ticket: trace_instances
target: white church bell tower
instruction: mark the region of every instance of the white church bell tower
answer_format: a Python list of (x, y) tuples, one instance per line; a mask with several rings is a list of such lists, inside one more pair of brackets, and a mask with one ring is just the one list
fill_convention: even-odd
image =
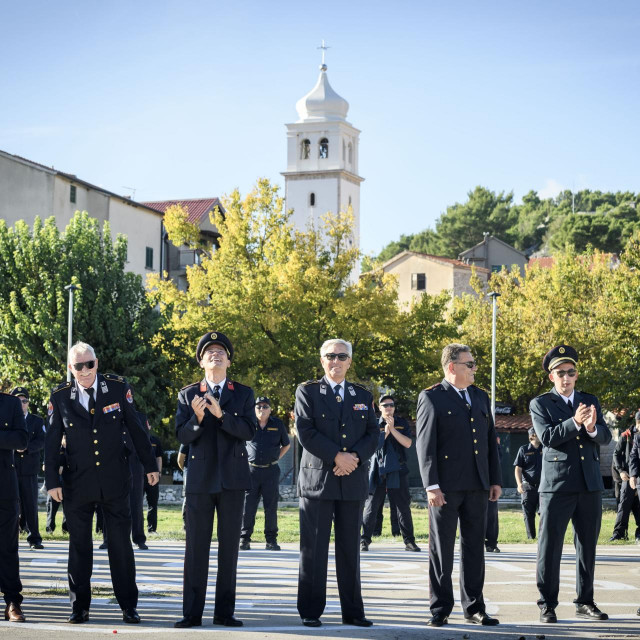
[(320, 228), (320, 217), (329, 212), (347, 212), (350, 205), (354, 217), (353, 242), (359, 248), (360, 226), (360, 184), (364, 179), (358, 175), (359, 143), (360, 131), (346, 121), (349, 104), (333, 90), (329, 83), (324, 58), (326, 47), (322, 42), (322, 64), (317, 82), (311, 91), (296, 103), (299, 121), (287, 125), (287, 170), (281, 173), (285, 178), (285, 190), (286, 208), (294, 210), (292, 221), (296, 229), (305, 230), (311, 223), (316, 228)]

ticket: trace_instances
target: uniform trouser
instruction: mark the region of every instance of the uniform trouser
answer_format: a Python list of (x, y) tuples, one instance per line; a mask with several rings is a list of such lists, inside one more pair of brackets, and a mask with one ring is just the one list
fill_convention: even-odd
[(537, 568), (537, 584), (540, 595), (538, 602), (539, 607), (548, 606), (554, 608), (558, 605), (561, 560), (564, 536), (570, 520), (574, 530), (574, 544), (576, 552), (576, 604), (589, 604), (593, 602), (593, 584), (595, 568), (596, 545), (600, 530), (602, 510), (600, 491), (592, 492), (540, 492), (540, 517)]
[[(391, 531), (393, 536), (398, 536), (401, 534), (398, 520), (398, 510), (393, 496), (388, 494), (387, 497), (389, 501), (389, 512)], [(382, 535), (383, 513), (384, 502), (382, 502), (379, 507), (376, 517), (375, 526), (372, 533), (374, 537)]]
[(636, 490), (632, 489), (628, 482), (622, 482), (620, 493), (620, 497), (613, 534), (626, 539), (630, 514), (634, 514), (636, 525), (635, 537), (637, 538), (640, 534), (640, 504)]
[[(138, 598), (138, 591), (135, 578), (135, 564), (133, 551), (130, 541), (131, 522), (129, 492), (121, 496), (111, 499), (103, 499), (98, 503), (102, 508), (105, 526), (109, 531), (108, 553), (112, 582), (116, 599), (122, 609), (136, 608)], [(91, 590), (90, 581), (93, 565), (93, 552), (92, 529), (95, 502), (78, 502), (67, 496), (64, 505), (69, 533), (69, 546), (68, 573), (71, 604), (74, 612), (89, 610), (91, 599)]]
[(279, 496), (279, 486), (280, 470), (278, 464), (266, 468), (250, 467), (251, 481), (251, 490), (246, 491), (241, 532), (241, 538), (250, 540), (255, 524), (255, 519), (260, 497), (262, 497), (265, 515), (264, 535), (267, 543), (273, 543), (277, 542), (278, 527), (277, 522), (277, 508)]
[(536, 539), (536, 524), (535, 520), (539, 507), (539, 496), (537, 488), (532, 488), (532, 489), (525, 491), (521, 496), (522, 509), (526, 532), (528, 539)]
[(410, 496), (408, 482), (408, 473), (400, 476), (400, 488), (387, 488), (385, 481), (377, 486), (375, 492), (369, 495), (364, 506), (362, 534), (361, 539), (370, 545), (376, 522), (376, 519), (380, 506), (384, 504), (385, 495), (393, 496), (395, 507), (397, 511), (398, 521), (399, 527), (405, 543), (415, 542), (414, 530), (410, 506)]
[(19, 572), (18, 542), (19, 536), (19, 502), (17, 498), (13, 500), (0, 500), (0, 589), (3, 593), (6, 604), (13, 603), (20, 604), (23, 599), (21, 592), (22, 588)]
[(488, 491), (482, 490), (445, 492), (446, 505), (438, 507), (429, 506), (429, 566), (430, 606), (432, 614), (449, 615), (454, 605), (452, 574), (454, 562), (454, 549), (458, 520), (460, 525), (460, 585), (461, 604), (466, 617), (485, 610), (483, 591), (485, 568), (484, 551), (484, 537), (486, 526)]
[(310, 499), (300, 497), (300, 556), (297, 607), (301, 618), (320, 618), (326, 605), (327, 571), (331, 528), (333, 519), (335, 536), (335, 565), (338, 588), (343, 618), (364, 618), (364, 607), (361, 593), (359, 536), (361, 524), (362, 501)]
[(208, 578), (210, 548), (215, 514), (217, 513), (218, 567), (216, 582), (214, 616), (228, 618), (234, 614), (236, 594), (236, 581), (238, 552), (245, 490), (223, 490), (218, 493), (208, 494), (186, 493), (186, 542), (184, 567), (183, 616), (201, 619), (204, 610)]
[(61, 506), (63, 510), (62, 530), (67, 532), (66, 514), (64, 511), (64, 504), (53, 499), (51, 495), (47, 494), (46, 507), (47, 516), (46, 523), (46, 529), (51, 532), (55, 531), (56, 525), (56, 516), (59, 509)]
[(27, 541), (30, 544), (39, 544), (43, 541), (39, 532), (38, 519), (38, 484), (37, 475), (24, 475), (18, 477), (18, 481), (20, 504), (20, 527), (28, 532)]
[(487, 517), (485, 535), (485, 545), (492, 547), (496, 547), (498, 542), (499, 532), (499, 522), (498, 501), (487, 501)]
[[(143, 491), (144, 478), (141, 474), (133, 473), (132, 475), (131, 486), (129, 495), (131, 519), (131, 538), (136, 545), (143, 544), (147, 541), (144, 529)], [(105, 521), (102, 526), (104, 543), (109, 544), (110, 536), (108, 529), (108, 523)]]
[(158, 501), (159, 501), (159, 483), (153, 486), (149, 485), (145, 478), (144, 487), (144, 491), (147, 501), (147, 532), (155, 532), (157, 529)]

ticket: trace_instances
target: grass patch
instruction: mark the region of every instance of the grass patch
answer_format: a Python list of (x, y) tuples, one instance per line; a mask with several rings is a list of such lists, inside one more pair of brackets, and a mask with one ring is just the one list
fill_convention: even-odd
[[(527, 540), (520, 505), (505, 505), (500, 505), (499, 518), (500, 526), (499, 543), (526, 543), (535, 544), (536, 540)], [(158, 511), (158, 522), (157, 535), (158, 539), (185, 540), (185, 535), (182, 526), (181, 507), (177, 505), (160, 505)], [(297, 508), (288, 507), (279, 509), (278, 514), (279, 538), (279, 542), (299, 542), (299, 516)], [(601, 530), (598, 543), (616, 545), (634, 544), (633, 535), (633, 524), (630, 524), (631, 542), (609, 542), (614, 526), (616, 514), (614, 510), (604, 510)], [(412, 512), (417, 543), (426, 543), (428, 536), (428, 508), (413, 504)], [(61, 513), (58, 514), (56, 531), (52, 534), (45, 533), (46, 512), (40, 511), (39, 521), (41, 534), (46, 545), (46, 540), (65, 540), (69, 537), (61, 531)], [(258, 543), (264, 541), (264, 512), (260, 508), (257, 514), (255, 527), (252, 540)], [(390, 530), (389, 507), (385, 506), (382, 536), (373, 540), (394, 540)], [(573, 543), (573, 533), (570, 525), (564, 542)], [(101, 535), (94, 534), (94, 539), (101, 539)], [(147, 537), (152, 541), (156, 536), (152, 534)], [(216, 538), (216, 526), (214, 526), (214, 541)], [(22, 534), (21, 538), (26, 540), (26, 534)]]

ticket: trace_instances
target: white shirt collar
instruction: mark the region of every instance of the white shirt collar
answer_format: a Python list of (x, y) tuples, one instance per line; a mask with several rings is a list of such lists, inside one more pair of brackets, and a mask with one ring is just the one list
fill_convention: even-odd
[(570, 396), (568, 396), (568, 397), (561, 394), (559, 394), (565, 402), (565, 403), (569, 404), (567, 403), (571, 402), (573, 407), (574, 396), (575, 394), (575, 388), (574, 391), (573, 390)]
[[(87, 411), (89, 407), (89, 395), (86, 388), (84, 387), (76, 380), (76, 387), (79, 391), (79, 401)], [(94, 392), (93, 396), (95, 401), (97, 400), (97, 396), (98, 380), (96, 375), (94, 382), (90, 388), (93, 388)]]
[(213, 393), (215, 385), (220, 387), (220, 394), (226, 383), (226, 376), (223, 380), (217, 383), (213, 383), (208, 380), (205, 378), (206, 382), (212, 394)]

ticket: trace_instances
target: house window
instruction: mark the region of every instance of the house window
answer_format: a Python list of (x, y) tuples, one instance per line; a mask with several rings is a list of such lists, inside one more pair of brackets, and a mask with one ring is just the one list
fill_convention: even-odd
[(322, 138), (319, 143), (319, 158), (326, 159), (328, 158), (329, 154), (329, 142), (327, 138)]
[(71, 185), (70, 188), (70, 202), (72, 203), (76, 203), (76, 198), (77, 194), (76, 191), (76, 187), (75, 185)]
[(304, 159), (308, 159), (310, 156), (310, 142), (308, 139), (304, 139), (301, 143), (301, 149), (300, 158), (304, 160)]
[(314, 208), (316, 199), (315, 197), (315, 193), (311, 192), (309, 196), (309, 206)]
[(504, 265), (492, 265), (491, 268), (491, 272), (495, 272), (493, 273), (499, 272), (503, 269)]
[(145, 266), (146, 269), (153, 269), (153, 248), (151, 247), (146, 247), (146, 251)]
[(426, 278), (425, 273), (411, 273), (411, 290), (420, 290), (424, 291), (426, 288)]

